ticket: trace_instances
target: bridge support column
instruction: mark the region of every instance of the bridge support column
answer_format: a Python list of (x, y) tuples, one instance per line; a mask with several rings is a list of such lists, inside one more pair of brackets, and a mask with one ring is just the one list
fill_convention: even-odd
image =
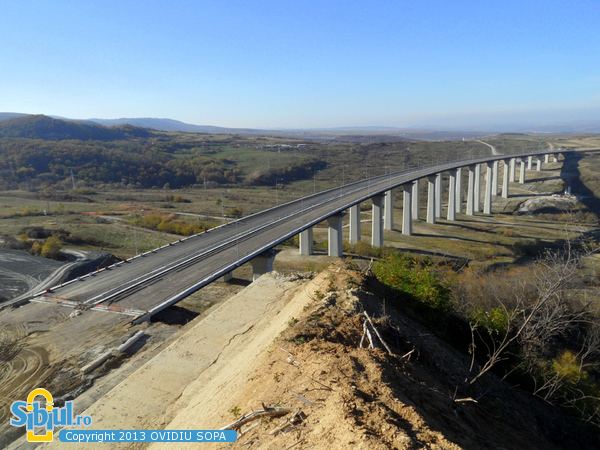
[(393, 194), (391, 189), (385, 192), (384, 203), (384, 230), (393, 230)]
[(524, 184), (525, 182), (525, 160), (522, 159), (520, 163), (519, 182), (520, 184)]
[(502, 191), (501, 194), (503, 198), (507, 199), (509, 195), (509, 177), (510, 163), (511, 165), (513, 159), (509, 159), (511, 160), (504, 160), (503, 175), (502, 187)]
[(527, 170), (532, 170), (532, 168), (533, 156), (528, 156), (527, 159)]
[(536, 161), (536, 171), (541, 171), (542, 165), (542, 161), (540, 157), (538, 157)]
[(433, 224), (436, 222), (435, 211), (435, 184), (436, 176), (435, 175), (431, 176), (428, 176), (427, 181), (428, 179), (428, 190), (427, 213), (427, 218), (426, 216), (427, 223)]
[(468, 187), (467, 192), (466, 215), (472, 216), (474, 213), (474, 185), (475, 179), (474, 170), (474, 166), (468, 166)]
[(481, 165), (476, 163), (475, 168), (474, 188), (473, 207), (473, 212), (479, 212), (480, 210), (481, 194), (480, 196), (481, 178)]
[(413, 184), (407, 184), (402, 186), (403, 192), (403, 209), (402, 232), (403, 235), (412, 235), (412, 202), (411, 200)]
[(515, 172), (516, 160), (515, 158), (511, 158), (510, 161), (509, 166), (510, 164), (509, 171), (509, 182), (515, 182)]
[(456, 171), (455, 194), (455, 213), (460, 213), (462, 206), (462, 168), (458, 168)]
[(487, 162), (486, 165), (485, 189), (484, 196), (484, 205), (483, 214), (491, 214), (492, 199), (493, 189), (493, 162)]
[(224, 282), (228, 282), (232, 280), (233, 276), (233, 272), (229, 272), (224, 275), (223, 274), (222, 281)]
[(447, 220), (451, 221), (455, 221), (456, 207), (456, 185), (457, 169), (452, 169), (449, 173), (449, 189), (448, 193), (447, 216)]
[(495, 161), (493, 162), (492, 175), (492, 196), (497, 196), (498, 192), (498, 171), (499, 161)]
[(549, 156), (550, 156), (549, 154), (545, 154), (544, 157), (544, 163), (547, 164), (549, 163)]
[(372, 238), (371, 245), (374, 247), (383, 247), (383, 236), (384, 232), (382, 216), (382, 211), (384, 200), (382, 195), (377, 195), (372, 198)]
[(556, 163), (558, 162), (558, 158), (556, 154), (554, 154), (553, 157), (553, 162)]
[(349, 211), (349, 240), (350, 244), (355, 244), (361, 240), (361, 234), (360, 211), (360, 204), (350, 206)]
[(412, 216), (414, 220), (418, 220), (419, 218), (419, 180), (415, 180), (412, 185), (412, 193), (411, 197), (412, 203), (411, 207), (412, 209)]
[(442, 201), (442, 185), (441, 187), (442, 179), (442, 175), (443, 174), (439, 173), (436, 175), (435, 182), (435, 217), (437, 218), (441, 217), (442, 207), (441, 203)]
[(252, 267), (253, 273), (253, 281), (257, 280), (260, 276), (269, 272), (273, 271), (273, 265), (275, 254), (273, 251), (267, 251), (259, 255), (250, 261)]
[(313, 254), (313, 228), (311, 227), (299, 233), (299, 251), (300, 255), (307, 256)]
[(328, 255), (335, 257), (341, 257), (343, 254), (342, 229), (342, 222), (343, 214), (337, 214), (332, 216), (327, 219), (328, 225)]

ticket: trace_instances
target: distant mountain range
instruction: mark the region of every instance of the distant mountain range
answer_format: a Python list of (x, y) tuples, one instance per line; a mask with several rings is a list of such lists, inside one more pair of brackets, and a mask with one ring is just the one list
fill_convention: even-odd
[(547, 133), (600, 133), (600, 121), (584, 120), (575, 120), (567, 122), (553, 122), (546, 125), (509, 124), (505, 123), (496, 125), (465, 127), (450, 126), (446, 127), (439, 126), (409, 127), (404, 128), (375, 126), (322, 128), (316, 129), (270, 129), (231, 128), (207, 125), (197, 125), (166, 118), (133, 118), (76, 120), (55, 116), (33, 115), (0, 111), (0, 137), (34, 137), (46, 139), (96, 139), (103, 140), (139, 137), (150, 134), (152, 130), (167, 132), (177, 132), (250, 135), (267, 135), (305, 139), (334, 140), (334, 139), (367, 142), (372, 139), (409, 140), (441, 140), (471, 138), (502, 132)]
[[(93, 118), (87, 120), (106, 126), (113, 126), (128, 125), (170, 132), (188, 132), (211, 133), (228, 133), (238, 129), (230, 129), (223, 127), (203, 125), (197, 125), (185, 123), (177, 120), (161, 118), (130, 118), (108, 119), (99, 119)], [(249, 131), (257, 131), (255, 130), (246, 130)]]

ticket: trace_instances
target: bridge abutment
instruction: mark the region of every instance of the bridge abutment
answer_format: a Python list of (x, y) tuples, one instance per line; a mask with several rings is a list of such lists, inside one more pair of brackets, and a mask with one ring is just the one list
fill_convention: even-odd
[(257, 256), (250, 261), (252, 267), (253, 273), (253, 281), (257, 280), (261, 275), (268, 273), (273, 271), (273, 265), (275, 257), (275, 251), (269, 250)]

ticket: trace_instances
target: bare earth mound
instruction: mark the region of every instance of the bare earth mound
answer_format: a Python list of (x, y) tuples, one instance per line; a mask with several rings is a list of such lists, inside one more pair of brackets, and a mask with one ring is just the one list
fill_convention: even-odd
[[(372, 320), (394, 354), (390, 356), (385, 349), (360, 348), (365, 309), (373, 317), (381, 316), (380, 301), (360, 287), (364, 280), (360, 273), (337, 266), (320, 274), (303, 289), (303, 296), (309, 295), (311, 300), (302, 313), (289, 320), (290, 327), (260, 353), (255, 345), (248, 349), (250, 358), (244, 356), (246, 349), (242, 349), (231, 359), (224, 359), (188, 386), (175, 408), (177, 412), (165, 428), (175, 429), (223, 427), (246, 413), (271, 408), (287, 408), (290, 412), (282, 417), (267, 417), (252, 421), (241, 427), (240, 437), (234, 448), (285, 449), (289, 448), (324, 449), (441, 448), (545, 448), (593, 448), (592, 437), (578, 434), (546, 405), (490, 377), (485, 388), (491, 393), (478, 402), (455, 402), (455, 388), (469, 362), (464, 356), (397, 311), (388, 311), (386, 319)], [(166, 444), (154, 444), (155, 448), (171, 448)]]

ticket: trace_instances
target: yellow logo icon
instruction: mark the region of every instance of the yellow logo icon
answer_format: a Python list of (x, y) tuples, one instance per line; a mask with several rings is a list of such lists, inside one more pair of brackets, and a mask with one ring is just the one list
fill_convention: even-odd
[[(26, 411), (34, 413), (34, 403), (36, 397), (41, 396), (45, 399), (45, 410), (49, 413), (51, 413), (54, 407), (53, 398), (52, 394), (47, 390), (43, 388), (37, 388), (32, 390), (27, 397), (26, 406)], [(48, 428), (44, 434), (35, 434), (34, 430), (28, 430), (26, 436), (28, 442), (53, 442), (53, 430), (48, 430)]]

